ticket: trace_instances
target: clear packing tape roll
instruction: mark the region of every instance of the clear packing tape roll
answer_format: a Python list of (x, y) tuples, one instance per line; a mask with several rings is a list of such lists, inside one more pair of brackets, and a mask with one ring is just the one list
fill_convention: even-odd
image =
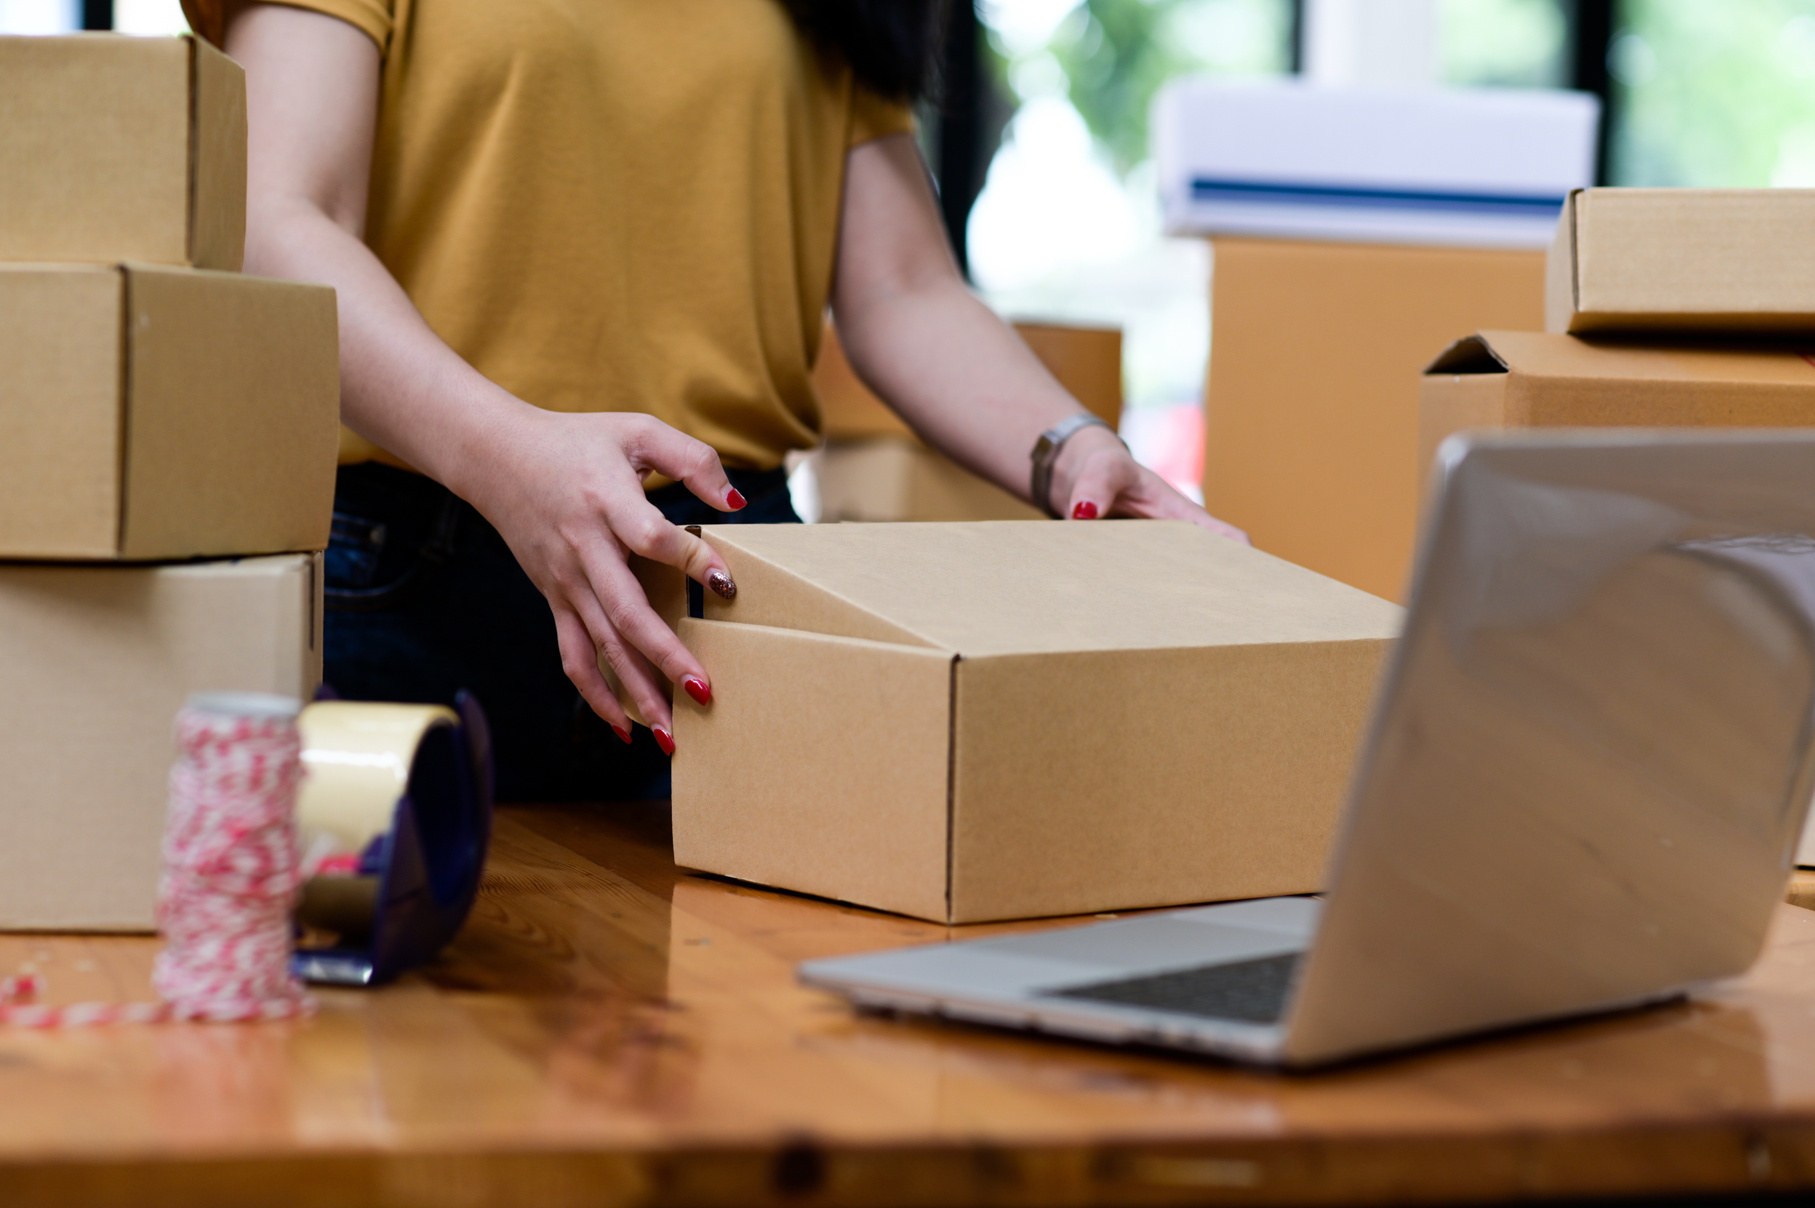
[(490, 835), (492, 815), (492, 765), (487, 725), (475, 700), (463, 693), (454, 708), (328, 700), (309, 705), (299, 716), (304, 774), (298, 794), (296, 816), (305, 878), (296, 910), (299, 934), (293, 968), (305, 980), (347, 985), (379, 984), (433, 957), (461, 926), (476, 897)]

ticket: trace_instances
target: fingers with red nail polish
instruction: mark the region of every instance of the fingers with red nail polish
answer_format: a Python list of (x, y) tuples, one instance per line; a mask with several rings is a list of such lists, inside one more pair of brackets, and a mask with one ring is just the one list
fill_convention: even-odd
[(711, 690), (709, 685), (704, 681), (696, 677), (686, 677), (683, 681), (683, 687), (687, 694), (699, 704), (703, 706), (709, 704), (711, 699)]
[(669, 731), (665, 728), (657, 726), (652, 731), (658, 745), (666, 755), (673, 756), (675, 749), (675, 743)]
[(1097, 504), (1089, 500), (1084, 500), (1078, 502), (1073, 508), (1071, 516), (1073, 520), (1093, 520), (1098, 518), (1100, 513)]
[(627, 745), (633, 742), (631, 733), (627, 727), (615, 723), (611, 723), (611, 728), (618, 738)]
[(706, 585), (716, 594), (727, 601), (735, 598), (737, 591), (737, 586), (727, 572), (714, 568), (706, 574)]
[(734, 511), (743, 509), (747, 505), (747, 501), (735, 487), (728, 489), (725, 498), (726, 504), (729, 509)]

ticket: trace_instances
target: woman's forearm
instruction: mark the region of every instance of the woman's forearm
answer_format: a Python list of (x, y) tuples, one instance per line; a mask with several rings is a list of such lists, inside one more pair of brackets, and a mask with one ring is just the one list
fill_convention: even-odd
[(524, 405), (484, 379), (433, 333), (392, 275), (362, 240), (377, 116), (380, 58), (376, 45), (356, 27), (323, 14), (275, 5), (235, 5), (226, 35), (226, 50), (247, 68), (248, 141), (247, 272), (330, 285), (338, 292), (342, 366), (342, 418), (354, 431), (466, 496), (473, 451), (485, 447), (492, 426)]
[[(833, 307), (841, 342), (855, 369), (924, 439), (966, 467), (1023, 498), (1030, 499), (1030, 453), (1040, 433), (1084, 409), (1047, 371), (1014, 331), (969, 292), (952, 258), (916, 146), (909, 137), (895, 136), (860, 145), (849, 152), (838, 267), (834, 278)], [(1102, 428), (1086, 428), (1067, 441), (1053, 467), (1054, 500), (1031, 500), (1038, 506), (1062, 506), (1081, 463), (1093, 449), (1120, 445)]]
[[(1029, 453), (1040, 433), (1083, 408), (1051, 375), (1015, 333), (953, 276), (949, 281), (922, 281), (859, 306), (841, 309), (837, 316), (840, 338), (855, 368), (925, 440), (969, 469), (1024, 498), (1029, 498)], [(926, 349), (939, 349), (938, 356), (926, 356)]]
[(478, 373), (431, 330), (392, 275), (361, 240), (307, 200), (279, 197), (257, 202), (249, 226), (247, 270), (265, 275), (317, 282), (335, 287), (339, 301), (343, 421), (356, 432), (462, 495), (472, 498), (475, 475), (490, 463), (483, 452), (495, 446), (498, 427), (526, 405)]
[(1030, 455), (1041, 432), (1084, 410), (1041, 364), (1015, 333), (968, 291), (953, 260), (918, 150), (910, 137), (898, 134), (862, 144), (849, 151), (832, 304), (841, 340), (856, 372), (924, 438), (964, 466), (1044, 509), (1080, 520), (1113, 515), (1186, 520), (1239, 541), (1246, 535), (1207, 514), (1130, 456), (1115, 435), (1099, 425), (1077, 428), (1053, 459), (1047, 499), (1032, 499)]

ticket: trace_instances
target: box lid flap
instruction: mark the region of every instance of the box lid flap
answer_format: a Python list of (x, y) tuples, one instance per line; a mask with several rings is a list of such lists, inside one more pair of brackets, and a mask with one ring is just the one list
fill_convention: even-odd
[(1452, 345), (1425, 372), (1430, 375), (1506, 372), (1530, 377), (1665, 382), (1710, 382), (1815, 387), (1815, 358), (1795, 347), (1669, 344), (1644, 346), (1549, 333), (1486, 331)]
[(1403, 611), (1387, 601), (1179, 521), (1045, 522), (708, 526), (704, 535), (725, 557), (741, 587), (735, 601), (706, 597), (706, 617), (926, 646), (970, 657), (1083, 650), (1138, 649), (1371, 639), (1396, 636)]
[(1425, 374), (1466, 375), (1507, 373), (1509, 367), (1480, 334), (1455, 341), (1426, 368)]

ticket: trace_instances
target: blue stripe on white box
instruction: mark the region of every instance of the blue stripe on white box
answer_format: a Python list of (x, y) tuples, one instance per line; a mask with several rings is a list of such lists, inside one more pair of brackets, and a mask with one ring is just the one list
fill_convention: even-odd
[(1198, 79), (1174, 82), (1156, 100), (1153, 129), (1168, 231), (1174, 234), (1217, 234), (1519, 248), (1548, 246), (1565, 195), (1591, 180), (1599, 102), (1589, 95), (1552, 90), (1325, 88), (1294, 82), (1237, 82)]

